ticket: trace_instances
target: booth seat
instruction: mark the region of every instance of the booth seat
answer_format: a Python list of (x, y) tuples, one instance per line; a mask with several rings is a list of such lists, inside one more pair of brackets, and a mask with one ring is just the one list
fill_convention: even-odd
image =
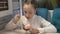
[(46, 19), (47, 21), (48, 19), (48, 9), (46, 8), (38, 8), (37, 7), (36, 12), (37, 15), (42, 17)]
[(60, 8), (55, 8), (53, 12), (53, 14), (51, 22), (56, 28), (58, 33), (60, 33)]

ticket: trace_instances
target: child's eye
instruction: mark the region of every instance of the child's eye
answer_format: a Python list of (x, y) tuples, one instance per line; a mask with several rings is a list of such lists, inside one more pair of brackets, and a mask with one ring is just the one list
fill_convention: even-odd
[(25, 13), (27, 13), (26, 10)]

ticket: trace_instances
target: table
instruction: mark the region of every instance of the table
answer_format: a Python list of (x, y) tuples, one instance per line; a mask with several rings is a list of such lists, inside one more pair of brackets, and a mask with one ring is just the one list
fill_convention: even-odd
[(0, 31), (0, 34), (26, 34), (26, 31), (22, 30), (18, 30), (12, 31), (8, 31), (2, 30), (4, 31)]
[[(0, 34), (26, 34), (26, 31), (22, 30), (16, 31), (18, 30), (14, 31), (1, 31)], [(46, 34), (60, 34), (60, 33), (43, 33)]]

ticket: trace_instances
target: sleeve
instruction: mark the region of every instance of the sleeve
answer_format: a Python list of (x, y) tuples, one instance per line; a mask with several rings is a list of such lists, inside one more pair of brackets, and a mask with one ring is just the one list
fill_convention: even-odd
[[(5, 27), (5, 29), (8, 30), (18, 29), (19, 27), (22, 28), (24, 26), (22, 25), (27, 23), (25, 23), (26, 19), (25, 22), (24, 19), (26, 18), (23, 16), (22, 15), (20, 20), (19, 18), (19, 22), (18, 20), (17, 24), (14, 24), (13, 22), (13, 18)], [(23, 20), (24, 22), (23, 24)]]
[(17, 27), (17, 25), (13, 23), (13, 19), (5, 26), (5, 30), (11, 30)]
[(43, 27), (44, 28), (38, 28), (39, 32), (42, 33), (52, 33), (57, 32), (56, 28), (49, 22), (45, 20), (45, 19), (41, 17), (41, 19), (40, 17), (41, 23)]

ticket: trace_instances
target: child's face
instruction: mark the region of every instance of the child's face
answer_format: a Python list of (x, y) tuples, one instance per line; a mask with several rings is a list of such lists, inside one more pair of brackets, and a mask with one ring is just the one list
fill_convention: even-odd
[(31, 19), (35, 14), (35, 10), (33, 6), (31, 5), (24, 5), (23, 10), (24, 10), (24, 14), (27, 19)]

